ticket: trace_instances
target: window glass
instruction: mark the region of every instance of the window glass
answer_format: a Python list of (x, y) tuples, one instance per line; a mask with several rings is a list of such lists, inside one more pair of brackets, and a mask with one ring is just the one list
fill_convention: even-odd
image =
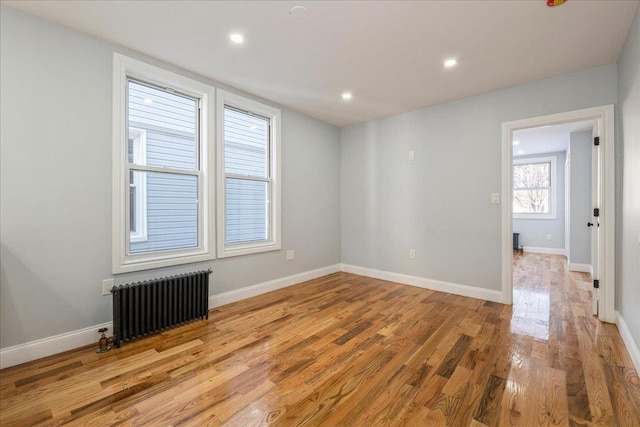
[[(193, 248), (198, 246), (198, 183), (197, 176), (166, 173), (139, 171), (132, 171), (132, 182), (146, 182), (146, 196), (142, 201), (146, 207), (146, 216), (147, 238), (143, 241), (130, 241), (130, 253), (135, 253)], [(135, 215), (135, 209), (131, 209), (130, 214)], [(130, 223), (135, 223), (134, 218), (131, 218)]]
[(261, 177), (268, 177), (269, 123), (269, 119), (225, 106), (224, 120), (225, 158), (225, 173)]
[(127, 114), (128, 130), (127, 157), (130, 164), (129, 183), (129, 227), (130, 231), (129, 254), (198, 247), (197, 176), (146, 171), (139, 166), (159, 167), (180, 170), (193, 170), (197, 169), (198, 125), (198, 100), (141, 82), (128, 79), (128, 90)]
[[(198, 130), (198, 100), (174, 93), (133, 80), (128, 80), (128, 127), (145, 130), (147, 136), (145, 157), (134, 160), (136, 164), (192, 170), (197, 169)], [(133, 145), (129, 144), (129, 158), (133, 159)]]
[(269, 239), (268, 202), (268, 182), (228, 178), (226, 178), (226, 244), (232, 244), (262, 241)]
[(271, 183), (269, 179), (269, 119), (258, 115), (229, 106), (225, 106), (224, 113), (224, 160), (225, 182), (225, 244), (234, 244), (264, 241), (269, 240), (269, 190)]
[(547, 214), (551, 212), (551, 205), (550, 201), (551, 191), (551, 162), (543, 163), (527, 163), (514, 165), (513, 170), (513, 181), (514, 185), (513, 200), (513, 213)]

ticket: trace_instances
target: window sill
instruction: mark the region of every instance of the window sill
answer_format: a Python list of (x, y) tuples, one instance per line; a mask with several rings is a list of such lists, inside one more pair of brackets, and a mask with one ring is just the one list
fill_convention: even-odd
[(218, 258), (225, 258), (237, 256), (254, 254), (259, 253), (280, 250), (281, 248), (280, 243), (274, 243), (270, 242), (266, 244), (243, 245), (233, 246), (226, 246), (219, 249)]
[(554, 214), (518, 214), (514, 213), (513, 215), (513, 219), (518, 220), (556, 220), (557, 218), (558, 217)]
[(180, 265), (211, 260), (215, 259), (214, 254), (207, 252), (196, 252), (198, 253), (185, 254), (181, 256), (174, 253), (170, 253), (161, 255), (135, 257), (123, 261), (118, 265), (113, 265), (112, 274), (119, 274), (146, 270), (170, 266)]

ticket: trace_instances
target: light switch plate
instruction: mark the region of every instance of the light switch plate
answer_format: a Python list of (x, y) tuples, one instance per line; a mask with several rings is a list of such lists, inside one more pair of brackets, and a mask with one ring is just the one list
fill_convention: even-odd
[(500, 203), (500, 200), (499, 193), (491, 193), (491, 203), (496, 204)]

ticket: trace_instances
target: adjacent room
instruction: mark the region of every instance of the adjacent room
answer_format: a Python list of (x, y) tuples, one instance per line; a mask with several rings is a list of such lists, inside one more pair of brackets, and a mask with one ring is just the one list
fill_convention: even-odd
[(466, 426), (537, 425), (640, 426), (640, 2), (635, 0), (429, 1), (0, 1), (0, 425), (387, 426)]

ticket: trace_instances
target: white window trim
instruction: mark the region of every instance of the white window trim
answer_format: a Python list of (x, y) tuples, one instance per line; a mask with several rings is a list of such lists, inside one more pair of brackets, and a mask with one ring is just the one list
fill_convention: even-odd
[[(281, 110), (219, 89), (217, 95), (217, 177), (217, 253), (220, 258), (251, 254), (281, 249), (281, 163), (280, 159), (281, 143)], [(270, 192), (270, 212), (269, 219), (270, 239), (266, 241), (226, 245), (226, 194), (224, 160), (224, 105), (231, 106), (263, 116), (270, 119), (270, 146), (269, 177), (271, 181)]]
[[(512, 171), (513, 174), (513, 166), (515, 165), (535, 163), (551, 163), (550, 178), (550, 193), (549, 197), (550, 209), (550, 213), (513, 213), (513, 219), (535, 219), (533, 220), (557, 219), (557, 214), (556, 209), (558, 204), (557, 197), (557, 168), (556, 164), (557, 160), (557, 156), (546, 156), (544, 157), (535, 157), (519, 158), (515, 157), (513, 160)], [(513, 197), (513, 188), (512, 190), (512, 199)]]
[[(135, 184), (136, 190), (136, 232), (130, 234), (130, 242), (142, 242), (147, 241), (147, 220), (146, 213), (147, 209), (146, 202), (146, 174), (141, 174)], [(129, 127), (129, 138), (134, 138), (133, 149), (133, 153), (134, 163), (143, 165), (146, 158), (146, 130)], [(127, 202), (126, 212), (130, 212), (130, 200), (128, 197)], [(129, 216), (127, 215), (125, 220), (130, 221)], [(126, 229), (131, 229), (128, 225)]]
[[(112, 149), (112, 273), (116, 274), (215, 259), (215, 227), (213, 227), (214, 197), (210, 197), (211, 192), (215, 187), (215, 174), (211, 172), (214, 164), (214, 142), (215, 117), (214, 112), (215, 88), (166, 70), (148, 64), (114, 52), (113, 67), (113, 114)], [(163, 87), (170, 87), (181, 92), (201, 99), (200, 108), (200, 140), (199, 155), (200, 163), (198, 193), (198, 247), (183, 250), (150, 252), (140, 254), (128, 254), (130, 235), (127, 218), (127, 209), (129, 195), (128, 186), (127, 146), (126, 89), (128, 77), (134, 78)]]

